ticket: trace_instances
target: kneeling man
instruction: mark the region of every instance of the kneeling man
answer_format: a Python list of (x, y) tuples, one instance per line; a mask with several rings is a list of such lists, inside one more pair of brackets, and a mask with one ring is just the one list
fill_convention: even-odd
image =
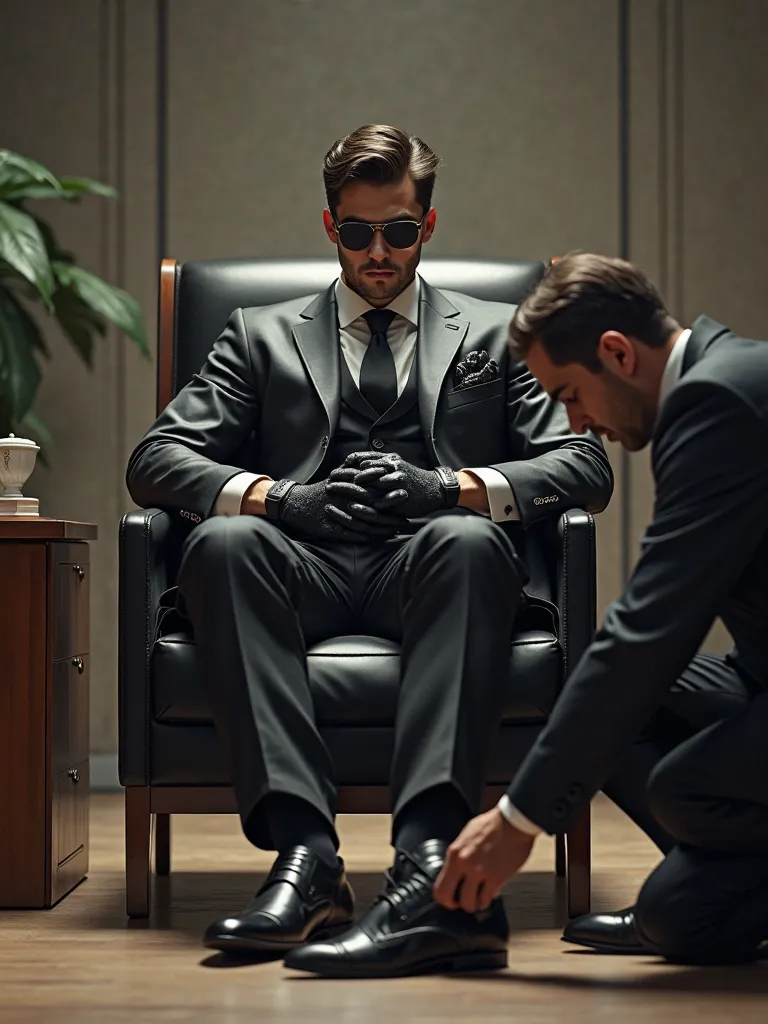
[[(742, 338), (704, 315), (685, 330), (669, 316), (652, 284), (639, 269), (620, 260), (577, 253), (553, 265), (532, 295), (517, 308), (512, 329), (513, 347), (552, 398), (565, 404), (574, 431), (594, 430), (634, 452), (651, 441), (656, 495), (653, 519), (644, 536), (641, 556), (623, 595), (608, 608), (602, 628), (567, 683), (551, 717), (499, 808), (472, 821), (453, 845), (435, 891), (442, 905), (480, 911), (528, 858), (536, 833), (567, 831), (594, 793), (629, 763), (647, 762), (649, 809), (671, 841), (665, 858), (642, 887), (636, 907), (611, 915), (593, 915), (570, 925), (565, 937), (607, 951), (654, 952), (671, 959), (695, 963), (747, 960), (768, 935), (768, 462), (768, 343)], [(696, 653), (718, 615), (736, 644), (727, 658)]]

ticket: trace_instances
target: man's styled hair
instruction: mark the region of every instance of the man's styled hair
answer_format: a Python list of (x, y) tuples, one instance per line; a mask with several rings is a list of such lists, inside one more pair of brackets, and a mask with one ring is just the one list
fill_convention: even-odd
[(417, 199), (425, 213), (430, 209), (433, 190), (440, 159), (419, 137), (407, 135), (398, 129), (387, 125), (365, 125), (334, 143), (324, 158), (323, 177), (329, 209), (335, 217), (341, 191), (345, 185), (357, 181), (384, 185), (398, 182), (408, 175), (414, 180)]
[(517, 308), (510, 329), (512, 354), (523, 361), (535, 342), (540, 341), (551, 362), (558, 366), (579, 362), (593, 372), (601, 372), (602, 366), (597, 354), (598, 342), (603, 333), (613, 330), (635, 338), (652, 347), (661, 347), (679, 326), (668, 313), (656, 288), (644, 272), (631, 263), (620, 259), (591, 253), (573, 252), (551, 264), (534, 290)]

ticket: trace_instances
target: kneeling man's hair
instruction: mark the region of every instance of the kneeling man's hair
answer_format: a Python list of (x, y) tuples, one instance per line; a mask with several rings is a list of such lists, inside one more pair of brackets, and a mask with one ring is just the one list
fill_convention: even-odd
[(620, 259), (591, 253), (573, 252), (551, 264), (534, 290), (517, 308), (510, 329), (512, 354), (523, 361), (534, 343), (540, 342), (552, 363), (559, 366), (580, 363), (594, 372), (600, 372), (602, 365), (597, 355), (598, 341), (605, 332), (613, 330), (641, 341), (651, 347), (661, 347), (679, 326), (667, 311), (655, 286), (639, 267)]

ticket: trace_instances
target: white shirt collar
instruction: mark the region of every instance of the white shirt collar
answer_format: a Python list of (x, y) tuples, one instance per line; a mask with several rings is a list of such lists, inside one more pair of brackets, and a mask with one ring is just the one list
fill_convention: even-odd
[[(338, 312), (339, 327), (343, 330), (354, 321), (373, 308), (369, 303), (345, 284), (341, 276), (337, 280), (335, 292)], [(398, 314), (415, 326), (418, 326), (420, 289), (420, 278), (417, 274), (411, 284), (390, 303), (387, 308)]]
[(691, 333), (691, 329), (685, 329), (679, 336), (674, 344), (667, 361), (661, 382), (659, 397), (659, 406), (661, 405), (669, 393), (678, 381), (682, 373), (683, 362), (686, 349)]

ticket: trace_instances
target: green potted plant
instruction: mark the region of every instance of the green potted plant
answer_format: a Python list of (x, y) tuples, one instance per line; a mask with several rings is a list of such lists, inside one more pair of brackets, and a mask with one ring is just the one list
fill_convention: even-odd
[(26, 204), (31, 200), (79, 201), (83, 196), (114, 197), (117, 191), (100, 182), (81, 177), (57, 177), (39, 163), (8, 150), (0, 150), (0, 438), (12, 432), (29, 436), (42, 446), (41, 458), (53, 439), (33, 409), (41, 377), (41, 363), (51, 357), (37, 322), (29, 311), (33, 303), (55, 319), (86, 365), (92, 369), (95, 335), (104, 336), (108, 323), (114, 324), (134, 341), (144, 355), (149, 355), (140, 307), (130, 295), (76, 264), (74, 254), (61, 247), (49, 224)]

